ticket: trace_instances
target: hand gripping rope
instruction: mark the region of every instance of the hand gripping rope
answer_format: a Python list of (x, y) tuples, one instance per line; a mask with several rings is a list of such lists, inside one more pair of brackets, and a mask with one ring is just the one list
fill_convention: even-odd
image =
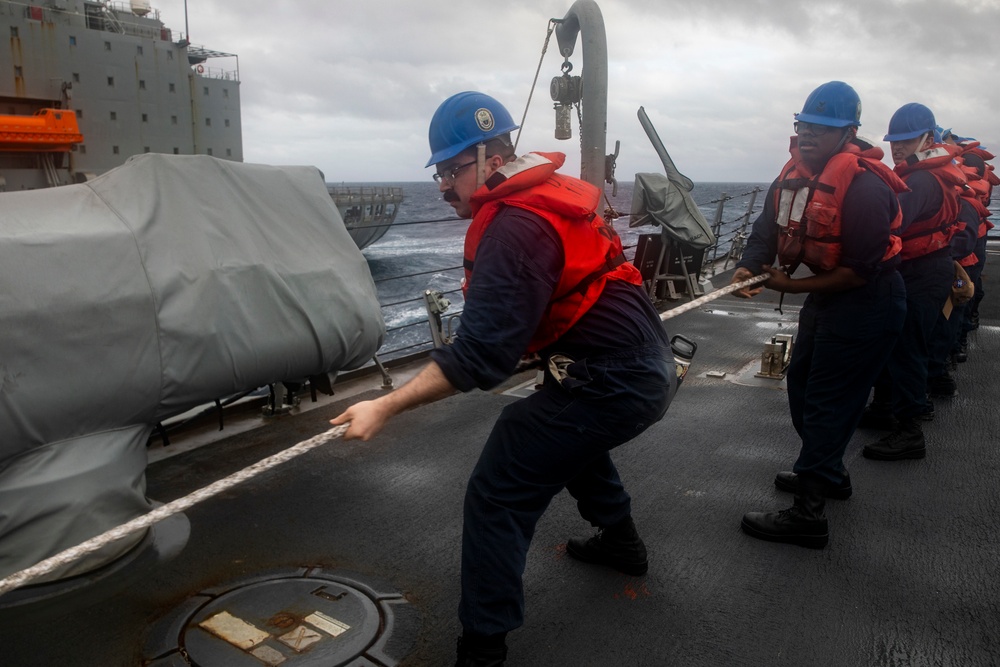
[[(100, 549), (133, 533), (147, 528), (169, 517), (184, 511), (205, 500), (307, 452), (342, 436), (349, 428), (349, 423), (337, 426), (325, 432), (297, 444), (188, 495), (165, 504), (147, 513), (44, 560), (35, 565), (14, 573), (0, 580), (0, 596)], [(660, 319), (664, 321), (738, 290), (763, 282), (769, 278), (769, 274), (762, 274), (747, 280), (724, 287), (664, 313)]]

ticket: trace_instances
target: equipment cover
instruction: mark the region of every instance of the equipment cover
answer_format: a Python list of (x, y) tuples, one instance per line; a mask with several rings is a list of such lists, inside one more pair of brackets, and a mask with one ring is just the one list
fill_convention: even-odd
[(694, 250), (701, 250), (715, 243), (716, 239), (709, 224), (691, 197), (690, 192), (694, 186), (693, 182), (678, 170), (647, 115), (642, 106), (636, 114), (663, 165), (666, 175), (654, 173), (636, 173), (629, 225), (635, 227), (646, 224), (658, 224), (666, 236)]
[(630, 217), (630, 226), (637, 226), (648, 223), (660, 225), (667, 236), (695, 250), (701, 250), (714, 244), (716, 239), (709, 224), (694, 202), (689, 192), (664, 175), (656, 173), (636, 173)]
[[(384, 325), (368, 265), (349, 235), (317, 169), (244, 164), (207, 157), (146, 154), (87, 183), (42, 190), (0, 194), (0, 548), (0, 578), (148, 511), (144, 476), (146, 439), (156, 423), (199, 405), (272, 383), (359, 367), (372, 358), (384, 338)], [(55, 579), (88, 571), (108, 561), (108, 553), (52, 574)], [(119, 555), (142, 538), (140, 534), (116, 550)]]

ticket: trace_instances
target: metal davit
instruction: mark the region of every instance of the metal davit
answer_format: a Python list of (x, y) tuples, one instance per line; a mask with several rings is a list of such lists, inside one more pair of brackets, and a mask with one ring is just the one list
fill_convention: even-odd
[(577, 0), (556, 28), (556, 34), (561, 55), (568, 59), (572, 54), (579, 34), (583, 48), (583, 68), (585, 79), (582, 88), (581, 155), (581, 178), (601, 189), (605, 178), (607, 115), (607, 42), (604, 22), (600, 9), (593, 0)]

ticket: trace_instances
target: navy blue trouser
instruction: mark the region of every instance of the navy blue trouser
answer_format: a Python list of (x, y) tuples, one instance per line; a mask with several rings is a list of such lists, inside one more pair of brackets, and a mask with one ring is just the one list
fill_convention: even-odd
[(973, 266), (966, 269), (975, 287), (975, 293), (972, 300), (965, 311), (961, 333), (963, 339), (968, 332), (974, 329), (972, 322), (973, 315), (978, 315), (978, 307), (984, 296), (983, 289), (982, 273), (985, 267), (987, 255), (986, 250), (986, 235), (978, 239), (975, 252), (978, 262)]
[(930, 359), (930, 342), (938, 316), (948, 297), (954, 278), (954, 264), (952, 258), (947, 253), (921, 257), (905, 261), (899, 266), (906, 288), (906, 316), (903, 330), (889, 358), (887, 372), (881, 375), (876, 386), (876, 399), (883, 403), (890, 395), (893, 415), (900, 418), (915, 418), (921, 414), (926, 404), (928, 366)]
[(844, 474), (843, 455), (859, 421), (875, 378), (885, 363), (903, 325), (906, 305), (904, 282), (895, 270), (881, 274), (861, 287), (837, 293), (808, 295), (800, 312), (798, 333), (786, 377), (789, 405), (792, 422), (803, 443), (793, 472), (819, 477), (832, 484), (840, 484)]
[(581, 516), (596, 526), (608, 527), (631, 515), (630, 500), (608, 452), (633, 438), (662, 417), (676, 389), (673, 356), (665, 346), (651, 345), (578, 361), (567, 368), (569, 376), (560, 384), (547, 372), (543, 389), (504, 408), (489, 437), (469, 481), (465, 497), (462, 554), (462, 593), (458, 616), (465, 631), (487, 636), (510, 631), (523, 624), (524, 602), (522, 579), (528, 549), (537, 522), (554, 496), (564, 488), (576, 499)]
[[(946, 319), (941, 311), (938, 316), (930, 343), (930, 356), (928, 366), (928, 378), (942, 377), (948, 373), (951, 355), (959, 351), (961, 342), (972, 329), (970, 317), (972, 310), (973, 301), (963, 304), (954, 306), (950, 317)], [(985, 258), (985, 236), (981, 248), (977, 243), (976, 253), (978, 260), (977, 264), (965, 268), (970, 280), (974, 286), (982, 283), (981, 276)], [(980, 288), (976, 287), (977, 293)]]
[(949, 318), (945, 318), (943, 311), (938, 313), (937, 319), (929, 343), (928, 378), (942, 377), (948, 373), (951, 354), (959, 338), (962, 323), (968, 310), (968, 303), (954, 306)]

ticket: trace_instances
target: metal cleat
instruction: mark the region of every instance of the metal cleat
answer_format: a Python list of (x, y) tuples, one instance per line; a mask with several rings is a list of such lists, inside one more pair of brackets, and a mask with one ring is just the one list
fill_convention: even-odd
[(791, 353), (793, 346), (793, 336), (789, 334), (781, 334), (773, 336), (770, 343), (765, 343), (761, 358), (761, 369), (754, 377), (782, 380), (784, 376), (791, 357)]

